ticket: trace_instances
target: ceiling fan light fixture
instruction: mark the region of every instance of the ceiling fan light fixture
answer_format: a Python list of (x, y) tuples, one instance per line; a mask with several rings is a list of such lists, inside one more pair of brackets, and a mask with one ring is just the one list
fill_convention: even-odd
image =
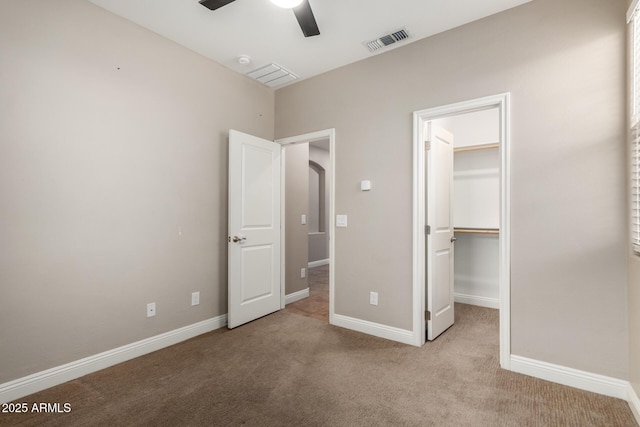
[(293, 8), (299, 6), (302, 2), (304, 0), (271, 0), (272, 3), (282, 8), (289, 8), (287, 9)]

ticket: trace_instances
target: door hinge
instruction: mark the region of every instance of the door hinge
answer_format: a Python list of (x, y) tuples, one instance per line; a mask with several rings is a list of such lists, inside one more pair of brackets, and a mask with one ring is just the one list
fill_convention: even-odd
[(431, 142), (427, 140), (424, 141), (425, 145), (425, 150), (428, 151), (430, 150), (431, 146)]
[(431, 315), (430, 311), (425, 311), (425, 319), (426, 321), (430, 321), (431, 319)]
[(430, 235), (430, 232), (431, 230), (429, 225), (426, 225), (425, 228), (425, 234)]

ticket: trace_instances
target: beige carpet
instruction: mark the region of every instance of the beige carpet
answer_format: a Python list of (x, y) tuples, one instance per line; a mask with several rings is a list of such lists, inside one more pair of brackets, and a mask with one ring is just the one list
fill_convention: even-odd
[(329, 319), (329, 264), (308, 269), (309, 297), (303, 299), (287, 305), (286, 310), (290, 312), (321, 320), (328, 323)]
[(91, 425), (136, 426), (238, 426), (636, 426), (626, 402), (504, 371), (498, 368), (497, 311), (466, 305), (456, 305), (457, 323), (435, 341), (422, 348), (415, 348), (332, 326), (322, 321), (285, 311), (281, 311), (233, 330), (222, 329), (47, 390), (19, 400), (29, 402), (69, 402), (73, 408), (70, 414), (0, 414), (0, 425), (87, 426)]

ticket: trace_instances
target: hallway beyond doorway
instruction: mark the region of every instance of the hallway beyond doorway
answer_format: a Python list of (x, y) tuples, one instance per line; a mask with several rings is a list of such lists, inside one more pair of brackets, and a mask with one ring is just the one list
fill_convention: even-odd
[(327, 323), (329, 322), (329, 264), (308, 269), (309, 287), (309, 297), (303, 299), (287, 305), (285, 311), (321, 320)]

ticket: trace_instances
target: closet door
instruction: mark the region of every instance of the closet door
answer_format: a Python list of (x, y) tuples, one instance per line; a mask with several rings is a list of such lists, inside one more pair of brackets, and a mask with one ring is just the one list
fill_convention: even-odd
[(454, 254), (453, 247), (454, 237), (453, 214), (453, 134), (431, 123), (427, 132), (429, 144), (427, 155), (427, 223), (430, 227), (430, 231), (427, 237), (427, 308), (428, 312), (427, 327), (427, 339), (432, 340), (454, 324)]

